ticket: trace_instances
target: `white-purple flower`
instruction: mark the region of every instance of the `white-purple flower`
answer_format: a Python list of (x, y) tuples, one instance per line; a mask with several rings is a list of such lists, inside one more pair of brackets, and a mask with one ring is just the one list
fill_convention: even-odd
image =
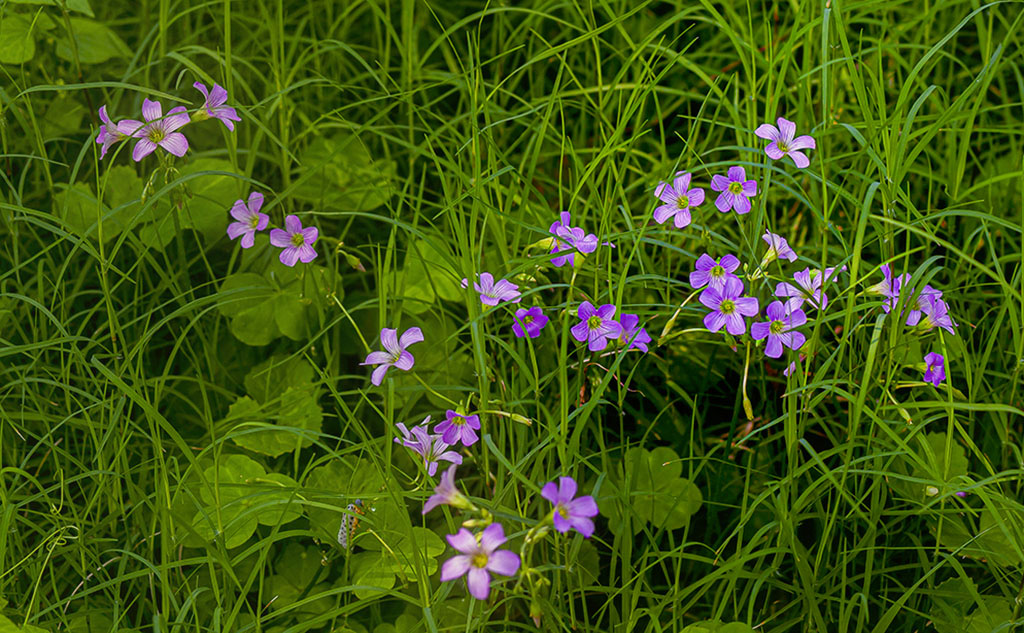
[(454, 480), (457, 466), (452, 464), (441, 476), (440, 483), (435, 487), (434, 494), (429, 497), (422, 510), (422, 514), (426, 514), (433, 509), (441, 505), (449, 505), (461, 508), (470, 508), (472, 505), (459, 489), (455, 486)]
[(142, 113), (146, 123), (128, 119), (119, 122), (117, 126), (120, 133), (140, 139), (133, 149), (132, 159), (138, 162), (151, 153), (159, 146), (175, 156), (182, 157), (187, 152), (189, 145), (186, 137), (181, 133), (176, 131), (190, 122), (190, 118), (184, 106), (175, 107), (169, 111), (165, 118), (162, 114), (162, 107), (159, 102), (143, 99)]
[(788, 245), (788, 241), (780, 235), (765, 231), (767, 232), (761, 238), (770, 246), (762, 260), (762, 267), (777, 259), (785, 259), (791, 262), (796, 261), (798, 256), (794, 250)]
[[(786, 282), (779, 283), (776, 288), (775, 296), (786, 300), (786, 308), (791, 311), (801, 308), (805, 301), (809, 302), (820, 310), (824, 310), (827, 305), (828, 298), (823, 289), (824, 283), (833, 280), (838, 273), (834, 267), (827, 267), (823, 275), (819, 270), (805, 269), (793, 274), (796, 285)], [(844, 270), (845, 266), (839, 269)]]
[(919, 294), (908, 299), (908, 308), (906, 322), (907, 326), (916, 326), (921, 320), (924, 314), (924, 311), (929, 309), (935, 300), (941, 300), (942, 296), (942, 292), (926, 284)]
[(615, 306), (611, 304), (605, 304), (596, 309), (590, 302), (586, 301), (578, 307), (578, 316), (582, 321), (571, 328), (572, 335), (578, 342), (587, 342), (590, 351), (599, 351), (605, 349), (608, 343), (608, 339), (618, 339), (622, 331), (622, 325), (614, 320)]
[(741, 166), (733, 166), (728, 169), (728, 176), (712, 175), (711, 189), (722, 193), (717, 197), (715, 204), (720, 212), (727, 212), (734, 209), (737, 214), (747, 214), (751, 209), (751, 203), (749, 198), (757, 194), (757, 184), (755, 180), (746, 180), (745, 169)]
[(683, 228), (691, 224), (691, 214), (690, 209), (703, 203), (705, 196), (704, 190), (699, 188), (690, 189), (691, 174), (687, 172), (677, 172), (672, 184), (660, 182), (655, 191), (655, 195), (663, 204), (657, 207), (653, 214), (654, 220), (663, 225), (669, 218), (674, 218), (674, 223), (677, 228)]
[[(551, 254), (567, 251), (577, 251), (582, 254), (588, 254), (594, 252), (599, 244), (599, 240), (595, 234), (587, 234), (582, 228), (570, 226), (571, 220), (571, 214), (564, 210), (560, 215), (560, 219), (552, 224), (548, 232), (555, 236), (552, 247)], [(575, 252), (568, 252), (567, 254), (554, 257), (551, 261), (556, 267), (560, 267), (567, 263), (573, 267), (575, 262)]]
[[(495, 282), (492, 274), (487, 271), (478, 276), (478, 281), (473, 283), (474, 290), (480, 294), (480, 300), (484, 305), (495, 306), (502, 302), (518, 303), (521, 299), (521, 294), (518, 290), (518, 286), (504, 279)], [(463, 278), (463, 287), (468, 286), (468, 279)]]
[(248, 196), (248, 203), (240, 199), (235, 202), (230, 211), (236, 221), (229, 224), (227, 228), (227, 235), (233, 240), (241, 236), (240, 244), (242, 248), (249, 248), (253, 246), (256, 232), (264, 230), (269, 222), (269, 216), (259, 212), (264, 200), (263, 193), (253, 192)]
[(620, 334), (619, 341), (622, 345), (628, 345), (627, 350), (636, 348), (644, 352), (648, 352), (648, 345), (653, 340), (645, 328), (639, 327), (639, 316), (635, 314), (622, 313), (620, 317), (619, 322), (622, 327), (622, 333)]
[(101, 144), (101, 152), (100, 159), (102, 160), (109, 149), (114, 143), (125, 139), (128, 136), (119, 129), (119, 124), (112, 122), (107, 113), (106, 105), (102, 105), (98, 110), (99, 116), (103, 124), (98, 133), (95, 142)]
[(926, 330), (928, 330), (939, 327), (954, 335), (956, 334), (954, 327), (958, 326), (952, 319), (948, 313), (948, 305), (942, 300), (929, 295), (927, 303), (923, 311), (924, 315), (918, 324)]
[(295, 265), (298, 260), (308, 264), (318, 256), (312, 245), (318, 238), (318, 229), (312, 226), (304, 228), (299, 218), (293, 214), (285, 217), (285, 229), (272, 229), (270, 233), (270, 244), (283, 249), (279, 256), (281, 263), (290, 267)]
[(805, 336), (794, 329), (805, 324), (807, 320), (806, 316), (802, 310), (796, 309), (788, 312), (781, 301), (774, 301), (766, 307), (768, 321), (751, 323), (751, 335), (753, 339), (758, 340), (767, 338), (765, 351), (765, 355), (772, 358), (780, 358), (783, 352), (783, 346), (796, 350), (803, 346), (806, 341)]
[(235, 108), (225, 105), (228, 98), (227, 90), (214, 82), (212, 90), (208, 91), (203, 83), (197, 81), (192, 85), (203, 94), (205, 99), (200, 111), (208, 118), (215, 118), (221, 121), (231, 131), (235, 130), (233, 122), (241, 120), (236, 111)]
[(442, 564), (440, 579), (443, 583), (466, 575), (469, 592), (475, 599), (486, 600), (489, 596), (492, 572), (500, 575), (509, 576), (515, 575), (519, 569), (521, 562), (518, 555), (508, 550), (497, 550), (506, 540), (501, 524), (493, 523), (484, 529), (479, 535), (475, 536), (465, 528), (461, 528), (457, 533), (446, 537), (450, 545), (460, 553)]
[(866, 292), (883, 296), (885, 298), (882, 304), (883, 312), (888, 313), (896, 307), (900, 294), (902, 286), (910, 281), (910, 275), (905, 273), (898, 277), (894, 277), (889, 264), (882, 264), (880, 268), (884, 277), (883, 281), (868, 288)]
[(420, 455), (423, 459), (429, 475), (434, 476), (437, 470), (439, 461), (446, 461), (456, 464), (462, 464), (462, 455), (452, 450), (448, 450), (452, 447), (442, 439), (441, 435), (429, 433), (427, 427), (432, 417), (428, 415), (421, 424), (410, 430), (402, 423), (397, 423), (396, 426), (403, 436), (402, 438), (394, 438), (394, 443), (399, 443)]
[(420, 327), (413, 327), (406, 330), (399, 339), (396, 329), (383, 328), (380, 333), (380, 339), (385, 351), (374, 351), (369, 354), (361, 365), (378, 365), (371, 374), (371, 383), (377, 387), (381, 384), (388, 369), (392, 367), (405, 371), (410, 370), (414, 364), (414, 358), (406, 349), (413, 344), (425, 340)]
[(481, 428), (479, 415), (465, 415), (449, 409), (446, 413), (446, 419), (437, 425), (434, 430), (436, 434), (440, 434), (443, 441), (448, 444), (453, 445), (459, 442), (468, 447), (477, 442), (479, 438), (475, 432)]
[(739, 278), (732, 273), (739, 267), (740, 261), (734, 255), (728, 254), (717, 261), (705, 253), (698, 258), (695, 263), (695, 270), (689, 274), (689, 283), (695, 290), (706, 286), (721, 291), (724, 287), (726, 280), (730, 278)]
[(744, 317), (752, 317), (757, 315), (759, 310), (758, 299), (751, 297), (743, 297), (744, 285), (738, 278), (729, 277), (721, 291), (709, 287), (699, 296), (699, 301), (712, 310), (705, 316), (703, 321), (708, 330), (715, 332), (721, 330), (723, 325), (729, 334), (736, 336), (743, 334), (746, 330), (746, 323)]
[(816, 148), (815, 139), (807, 135), (795, 137), (796, 124), (779, 116), (777, 120), (778, 127), (765, 123), (758, 127), (755, 131), (755, 135), (771, 142), (765, 149), (765, 153), (774, 160), (778, 160), (787, 155), (791, 157), (798, 168), (806, 168), (809, 164), (809, 159), (800, 150)]
[(923, 380), (931, 383), (936, 387), (940, 386), (946, 376), (944, 366), (944, 357), (940, 354), (933, 352), (924, 356), (926, 367)]
[(516, 337), (521, 338), (528, 335), (531, 339), (539, 336), (541, 329), (549, 322), (549, 317), (543, 314), (543, 310), (539, 306), (535, 306), (528, 309), (522, 308), (516, 310), (512, 329)]
[(592, 537), (595, 527), (592, 517), (597, 516), (600, 511), (593, 497), (588, 495), (576, 497), (577, 484), (572, 477), (560, 477), (557, 485), (553, 482), (549, 482), (542, 488), (541, 496), (553, 504), (552, 518), (555, 529), (561, 533), (566, 533), (571, 529), (575, 529), (586, 538)]

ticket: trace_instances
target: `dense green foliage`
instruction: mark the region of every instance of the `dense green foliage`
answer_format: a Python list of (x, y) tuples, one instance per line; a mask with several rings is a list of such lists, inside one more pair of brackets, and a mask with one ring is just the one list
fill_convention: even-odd
[[(453, 2), (330, 0), (251, 2), (8, 0), (0, 16), (0, 631), (496, 631), (537, 629), (568, 631), (929, 631), (1010, 631), (1024, 621), (1024, 242), (1024, 3), (1008, 2), (834, 0), (780, 3), (592, 1)], [(503, 523), (514, 551), (551, 506), (538, 495), (544, 483), (571, 474), (602, 508), (593, 538), (550, 533), (532, 549), (531, 567), (550, 584), (501, 578), (486, 602), (467, 597), (465, 581), (438, 582), (461, 516), (450, 508), (419, 513), (436, 483), (394, 438), (395, 424), (442, 418), (455, 402), (481, 415), (483, 440), (463, 452), (458, 485)], [(805, 359), (791, 376), (754, 345), (707, 331), (687, 276), (703, 252), (737, 254), (764, 306), (775, 284), (804, 267), (847, 266), (806, 331)], [(172, 162), (166, 152), (135, 162), (126, 142), (99, 159), (97, 108), (106, 103), (112, 119), (139, 118), (143, 97), (194, 108), (202, 102), (193, 81), (224, 85), (241, 118), (232, 133), (217, 121), (189, 124), (189, 154)], [(690, 170), (698, 187), (738, 163), (761, 187), (750, 214), (718, 213), (712, 191), (685, 230), (652, 221), (657, 183)], [(316, 261), (285, 268), (263, 234), (249, 251), (225, 237), (231, 203), (258, 189), (275, 226), (291, 213), (320, 228)], [(958, 334), (904, 326), (870, 293), (883, 263), (944, 291)], [(590, 353), (568, 334), (584, 299), (638, 314), (653, 338), (649, 353)], [(551, 322), (537, 339), (515, 339), (507, 306), (488, 309), (458, 282), (484, 270), (519, 283), (525, 306), (544, 305)], [(414, 367), (374, 387), (362, 362), (384, 328), (423, 328)], [(603, 246), (573, 267), (554, 268), (541, 242), (562, 210), (615, 248)], [(818, 141), (807, 170), (767, 159), (753, 129), (782, 115)], [(756, 279), (766, 228), (787, 237), (802, 261), (773, 263)], [(350, 549), (339, 547), (335, 536), (357, 497), (367, 505)], [(921, 381), (927, 351), (945, 355), (947, 379), (939, 388)]]

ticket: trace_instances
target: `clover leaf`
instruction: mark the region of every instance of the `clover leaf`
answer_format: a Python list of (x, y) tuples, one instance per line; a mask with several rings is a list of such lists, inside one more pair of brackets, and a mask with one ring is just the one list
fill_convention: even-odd
[(687, 479), (680, 477), (682, 467), (677, 455), (668, 447), (659, 447), (650, 452), (640, 448), (634, 448), (627, 451), (624, 459), (612, 472), (602, 488), (598, 503), (609, 518), (609, 525), (613, 531), (621, 531), (627, 523), (632, 534), (637, 534), (642, 528), (644, 523), (651, 523), (655, 528), (676, 529), (687, 525), (691, 516), (699, 510), (703, 501), (701, 491)]

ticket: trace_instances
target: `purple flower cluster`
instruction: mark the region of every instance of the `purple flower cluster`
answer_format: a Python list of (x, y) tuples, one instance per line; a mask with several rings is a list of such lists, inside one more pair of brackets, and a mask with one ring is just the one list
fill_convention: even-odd
[(906, 325), (927, 330), (939, 327), (955, 335), (956, 324), (948, 313), (948, 306), (942, 298), (943, 292), (926, 284), (919, 292), (910, 287), (911, 275), (905, 273), (895, 277), (888, 263), (880, 266), (884, 280), (868, 288), (868, 292), (883, 296), (882, 308), (884, 312), (889, 313), (897, 308), (902, 301)]
[(652, 340), (645, 329), (639, 326), (639, 315), (623, 313), (618, 322), (613, 318), (617, 308), (611, 304), (606, 304), (596, 307), (588, 301), (584, 301), (578, 308), (577, 312), (580, 322), (571, 328), (572, 335), (579, 342), (587, 342), (589, 351), (600, 351), (606, 348), (610, 341), (616, 341), (627, 346), (626, 350), (635, 348), (647, 353), (649, 344)]
[(436, 472), (439, 461), (446, 461), (456, 464), (462, 464), (462, 456), (454, 450), (450, 450), (452, 445), (444, 441), (441, 434), (429, 432), (428, 427), (432, 417), (428, 415), (421, 423), (410, 430), (402, 422), (395, 425), (402, 434), (402, 438), (394, 438), (394, 442), (402, 445), (421, 456), (429, 475), (433, 476)]

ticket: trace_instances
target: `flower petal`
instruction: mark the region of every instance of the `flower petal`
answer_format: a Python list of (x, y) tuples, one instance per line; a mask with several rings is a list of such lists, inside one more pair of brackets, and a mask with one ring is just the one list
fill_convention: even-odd
[(371, 383), (375, 386), (379, 386), (381, 385), (387, 371), (391, 367), (391, 363), (387, 363), (379, 366), (372, 371), (371, 378)]
[(676, 193), (681, 196), (688, 190), (692, 176), (689, 172), (678, 172), (673, 180), (673, 187)]
[(729, 168), (728, 173), (728, 178), (730, 182), (741, 182), (746, 180), (745, 173), (745, 169), (741, 166), (734, 166)]
[(163, 127), (166, 132), (172, 132), (190, 123), (190, 118), (184, 106), (179, 106), (170, 110), (162, 122)]
[(760, 138), (771, 141), (777, 141), (780, 137), (778, 129), (771, 124), (765, 123), (756, 128), (754, 132), (755, 135)]
[(258, 212), (264, 203), (264, 196), (262, 193), (254, 191), (248, 196), (247, 205), (251, 212)]
[(586, 319), (571, 328), (571, 335), (579, 342), (584, 342), (588, 340), (589, 334), (589, 328)]
[(156, 149), (157, 145), (147, 138), (140, 138), (133, 149), (132, 157), (137, 163), (145, 157), (150, 154)]
[(689, 210), (684, 209), (680, 209), (676, 215), (674, 221), (674, 225), (678, 228), (683, 229), (691, 223), (691, 214)]
[(489, 597), (490, 583), (490, 574), (484, 569), (475, 567), (470, 569), (467, 576), (467, 584), (470, 594), (475, 598), (481, 600), (485, 600)]
[(397, 360), (395, 361), (394, 366), (399, 369), (406, 371), (410, 370), (414, 365), (414, 358), (411, 353), (405, 350), (402, 350)]
[(787, 145), (792, 141), (795, 136), (796, 127), (795, 123), (784, 118), (780, 117), (777, 120), (778, 127), (781, 138)]
[(582, 496), (568, 503), (567, 508), (572, 516), (591, 517), (598, 515), (599, 510), (595, 500), (591, 495)]
[(300, 219), (295, 215), (288, 215), (285, 219), (285, 226), (288, 233), (293, 234), (302, 231), (302, 225)]
[(749, 180), (744, 182), (742, 191), (744, 195), (749, 197), (757, 194), (757, 184), (755, 180)]
[(765, 352), (765, 356), (772, 358), (780, 358), (783, 352), (783, 347), (780, 339), (781, 337), (777, 335), (768, 336)]
[(775, 160), (781, 159), (785, 154), (777, 145), (774, 141), (765, 148), (766, 154), (771, 158)]
[(739, 195), (734, 198), (733, 207), (737, 214), (743, 215), (748, 213), (751, 209), (751, 204), (748, 198), (742, 195)]
[(558, 499), (558, 503), (567, 503), (575, 497), (577, 490), (577, 482), (571, 477), (560, 477), (559, 480)]
[(456, 555), (444, 562), (441, 569), (440, 580), (444, 582), (450, 581), (458, 578), (466, 574), (471, 569), (471, 556), (465, 555)]
[(801, 152), (792, 150), (787, 154), (791, 157), (798, 168), (805, 168), (809, 166), (810, 162), (809, 159)]
[(667, 204), (656, 208), (653, 215), (654, 220), (659, 224), (663, 224), (678, 211), (678, 206)]
[(735, 312), (725, 316), (726, 329), (729, 334), (736, 336), (743, 334), (746, 330), (746, 325), (745, 321), (739, 313)]
[[(461, 553), (468, 554), (476, 553), (479, 549), (476, 539), (472, 533), (467, 528), (460, 528), (456, 534), (447, 535), (446, 539), (453, 548)], [(442, 581), (444, 579), (442, 574)]]
[(802, 136), (795, 138), (789, 145), (792, 150), (812, 149), (816, 149), (816, 143), (814, 138), (808, 135), (802, 135)]
[(187, 139), (182, 133), (172, 132), (163, 138), (158, 144), (160, 146), (170, 153), (178, 157), (184, 156), (189, 147)]
[(726, 317), (721, 313), (717, 311), (708, 313), (704, 318), (703, 322), (706, 328), (712, 332), (716, 332), (722, 329), (726, 322)]
[(514, 576), (519, 569), (521, 564), (519, 556), (512, 551), (504, 550), (499, 550), (490, 555), (486, 569), (495, 573), (506, 576)]
[(422, 342), (424, 339), (423, 333), (419, 327), (411, 327), (403, 333), (399, 341), (399, 346), (404, 349), (415, 343)]
[(583, 517), (572, 516), (570, 520), (571, 526), (577, 530), (582, 535), (586, 538), (590, 538), (595, 530), (594, 522), (591, 519)]
[(503, 528), (500, 523), (493, 523), (486, 527), (480, 535), (479, 540), (480, 547), (486, 552), (492, 552), (507, 541), (507, 539), (504, 534)]
[(691, 207), (695, 207), (700, 205), (704, 202), (705, 196), (705, 191), (701, 188), (696, 188), (688, 191), (688, 197), (689, 203)]
[(287, 266), (292, 267), (299, 261), (299, 249), (293, 246), (290, 246), (282, 250), (279, 256), (281, 263)]
[(715, 205), (720, 212), (727, 212), (734, 206), (734, 194), (728, 191), (724, 191), (716, 198)]
[(655, 196), (665, 203), (670, 204), (675, 204), (678, 198), (677, 192), (671, 188), (666, 182), (660, 182), (655, 191)]
[(761, 340), (767, 337), (770, 332), (770, 322), (753, 322), (750, 329), (751, 337), (755, 340)]
[(276, 247), (284, 248), (290, 246), (291, 246), (290, 235), (285, 231), (279, 228), (275, 228), (270, 231), (269, 236), (270, 244)]
[(740, 263), (739, 259), (735, 256), (731, 254), (727, 254), (721, 258), (718, 265), (721, 265), (726, 272), (731, 273), (739, 267)]
[(558, 485), (554, 482), (550, 482), (545, 484), (541, 491), (541, 497), (557, 506), (558, 500)]
[(148, 122), (150, 122), (161, 118), (162, 114), (162, 106), (158, 101), (154, 101), (144, 98), (142, 109), (143, 118)]
[(712, 176), (711, 182), (710, 186), (712, 190), (722, 192), (720, 191), (724, 191), (728, 188), (730, 181), (724, 176), (716, 174)]
[(392, 356), (388, 352), (382, 351), (373, 351), (368, 354), (364, 362), (360, 363), (360, 365), (374, 365), (386, 363), (391, 363)]
[(380, 335), (381, 342), (386, 351), (390, 352), (392, 356), (396, 356), (403, 350), (399, 343), (397, 334), (397, 330), (393, 328), (382, 328)]

